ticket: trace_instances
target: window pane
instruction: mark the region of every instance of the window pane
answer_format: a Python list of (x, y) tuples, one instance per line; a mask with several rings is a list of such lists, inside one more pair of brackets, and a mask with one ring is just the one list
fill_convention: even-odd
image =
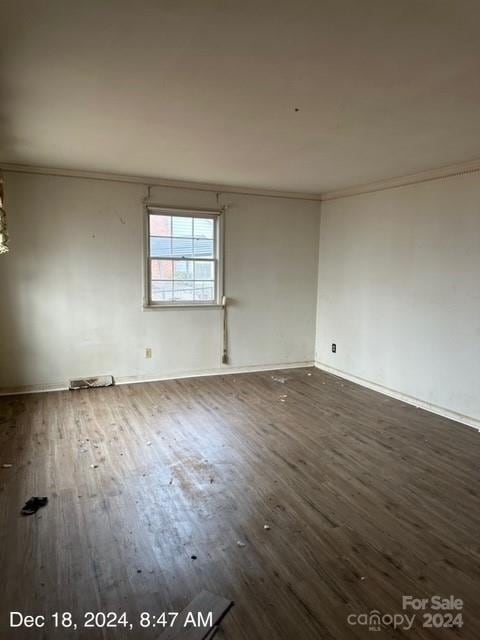
[(211, 282), (205, 282), (195, 281), (195, 301), (214, 301), (214, 284)]
[(193, 257), (192, 244), (192, 238), (172, 238), (172, 255), (175, 257)]
[(195, 280), (214, 280), (214, 262), (206, 261), (195, 261)]
[(173, 285), (172, 281), (168, 282), (162, 281), (152, 281), (152, 301), (157, 302), (173, 302)]
[(159, 215), (150, 215), (150, 235), (155, 236), (171, 236), (171, 216)]
[(194, 297), (193, 293), (194, 291), (194, 285), (193, 281), (174, 281), (174, 301), (193, 301)]
[(173, 271), (172, 260), (151, 260), (151, 276), (153, 280), (167, 280), (172, 279)]
[(194, 253), (196, 257), (214, 258), (213, 249), (213, 240), (209, 239), (201, 239), (195, 238), (193, 242), (194, 244)]
[(189, 261), (174, 261), (174, 280), (193, 280), (194, 277), (193, 272), (193, 262)]
[(193, 219), (186, 217), (178, 217), (172, 216), (172, 236), (179, 237), (193, 237)]
[(212, 219), (204, 218), (194, 218), (194, 231), (193, 235), (197, 238), (204, 238), (213, 239), (214, 235), (214, 222)]
[(150, 254), (152, 257), (156, 257), (171, 256), (172, 254), (171, 242), (172, 242), (171, 238), (151, 237), (150, 240)]

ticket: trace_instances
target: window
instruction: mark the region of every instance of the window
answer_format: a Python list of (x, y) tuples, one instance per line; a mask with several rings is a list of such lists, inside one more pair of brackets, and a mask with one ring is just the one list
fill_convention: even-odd
[(220, 213), (209, 213), (163, 209), (148, 207), (147, 211), (148, 225), (147, 274), (147, 302), (149, 306), (188, 305), (203, 305), (220, 304)]

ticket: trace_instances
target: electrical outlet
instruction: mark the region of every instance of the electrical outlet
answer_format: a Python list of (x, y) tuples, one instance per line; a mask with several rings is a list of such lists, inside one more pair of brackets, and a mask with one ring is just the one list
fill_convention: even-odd
[(336, 343), (332, 343), (331, 348), (332, 352), (335, 353), (336, 353)]
[(150, 348), (146, 348), (145, 351), (145, 358), (148, 359), (152, 358), (152, 349)]

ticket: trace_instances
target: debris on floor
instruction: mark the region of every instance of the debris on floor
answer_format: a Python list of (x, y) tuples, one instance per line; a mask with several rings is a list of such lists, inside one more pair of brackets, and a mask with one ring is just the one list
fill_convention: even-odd
[(151, 441), (147, 441), (146, 444), (147, 446), (151, 446), (152, 444), (152, 442)]
[(90, 468), (94, 469), (98, 468), (99, 465), (97, 464), (92, 464), (91, 463)]
[(284, 377), (271, 376), (272, 380), (276, 382), (284, 384), (288, 378)]
[(198, 559), (197, 558), (197, 556), (195, 555), (191, 555), (191, 559), (194, 560)]
[[(203, 591), (195, 597), (176, 618), (172, 625), (159, 635), (160, 640), (184, 640), (188, 637), (189, 640), (211, 640), (218, 629), (221, 621), (233, 605), (232, 601), (207, 591)], [(208, 626), (192, 626), (191, 620), (208, 620)]]
[(219, 628), (216, 624), (214, 627), (213, 626), (207, 636), (205, 636), (204, 640), (212, 640), (213, 638), (216, 634), (219, 629)]
[(5, 469), (12, 468), (13, 466), (14, 465), (9, 463), (5, 463), (0, 466)]
[(26, 516), (35, 514), (40, 508), (46, 506), (48, 502), (48, 497), (31, 497), (25, 504), (21, 511), (21, 514)]
[(264, 529), (266, 530), (270, 530), (271, 527), (267, 524), (264, 524)]
[(237, 546), (241, 548), (245, 547), (246, 545), (245, 543), (241, 541), (237, 541)]
[(311, 372), (307, 372), (307, 376), (312, 376), (312, 373)]

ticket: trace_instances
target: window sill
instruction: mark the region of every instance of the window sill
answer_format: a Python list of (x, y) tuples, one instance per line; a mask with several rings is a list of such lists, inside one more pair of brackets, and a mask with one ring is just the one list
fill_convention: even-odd
[(143, 311), (154, 311), (167, 309), (171, 310), (172, 309), (222, 309), (223, 305), (218, 303), (196, 304), (180, 304), (177, 303), (173, 304), (143, 304)]

